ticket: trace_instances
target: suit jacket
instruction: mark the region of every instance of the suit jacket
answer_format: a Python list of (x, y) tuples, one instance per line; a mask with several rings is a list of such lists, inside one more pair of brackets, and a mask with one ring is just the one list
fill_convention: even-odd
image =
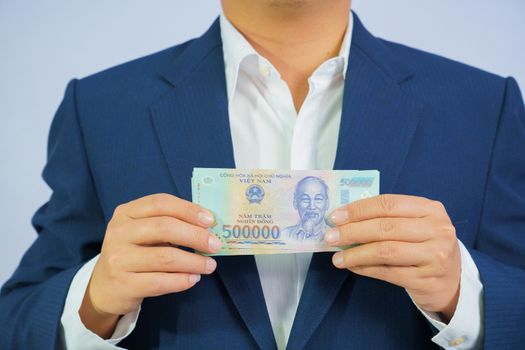
[[(51, 199), (36, 212), (32, 222), (39, 235), (0, 294), (0, 349), (54, 349), (69, 283), (81, 265), (99, 253), (107, 224), (117, 205), (153, 193), (165, 192), (191, 200), (190, 178), (193, 167), (235, 167), (230, 133), (219, 22), (215, 22), (202, 37), (68, 84), (63, 101), (55, 116), (49, 135), (48, 160), (42, 175), (53, 191)], [(484, 344), (487, 349), (514, 349), (525, 346), (525, 108), (516, 80), (503, 78), (443, 58), (373, 37), (355, 16), (335, 165), (335, 169), (378, 169), (381, 173), (381, 192), (423, 196), (444, 202), (460, 239), (469, 250), (478, 267), (484, 287)], [(436, 347), (431, 341), (433, 331), (402, 288), (377, 280), (363, 277), (332, 267), (331, 254), (319, 253), (313, 256), (288, 344), (289, 349), (347, 348), (366, 349), (420, 349)], [(145, 299), (136, 329), (120, 345), (134, 349), (276, 349), (274, 339), (253, 256), (219, 257), (217, 271), (186, 292)]]

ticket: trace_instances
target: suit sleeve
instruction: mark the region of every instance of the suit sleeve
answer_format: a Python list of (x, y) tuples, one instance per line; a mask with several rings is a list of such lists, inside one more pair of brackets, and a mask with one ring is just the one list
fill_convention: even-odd
[(60, 105), (52, 123), (49, 135), (47, 163), (43, 172), (43, 177), (52, 190), (52, 194), (48, 202), (38, 209), (31, 222), (39, 236), (25, 254), (15, 272), (2, 288), (0, 294), (0, 349), (56, 349), (60, 320), (64, 304), (70, 283), (79, 268), (87, 261), (99, 253), (106, 225), (99, 203), (89, 167), (77, 114), (75, 99), (76, 80), (72, 80), (67, 86), (64, 98)]
[(525, 345), (525, 334), (523, 326), (525, 322), (525, 108), (519, 88), (515, 80), (508, 77), (492, 154), (490, 167), (488, 175), (482, 215), (475, 247), (471, 254), (479, 270), (484, 290), (483, 296), (484, 312), (484, 349), (517, 349)]

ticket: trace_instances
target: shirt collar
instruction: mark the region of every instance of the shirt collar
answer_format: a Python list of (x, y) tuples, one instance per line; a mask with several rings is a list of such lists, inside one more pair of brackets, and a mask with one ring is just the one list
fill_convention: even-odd
[[(233, 94), (236, 84), (239, 70), (241, 65), (246, 58), (251, 56), (258, 57), (260, 61), (268, 62), (264, 57), (260, 56), (245, 38), (233, 25), (222, 12), (220, 18), (220, 27), (226, 78), (228, 98), (229, 100)], [(350, 11), (348, 25), (342, 43), (338, 56), (331, 58), (325, 62), (332, 61), (343, 61), (343, 68), (342, 73), (344, 79), (347, 69), (352, 37), (353, 25), (354, 24), (352, 11)], [(319, 69), (312, 74), (315, 75)]]

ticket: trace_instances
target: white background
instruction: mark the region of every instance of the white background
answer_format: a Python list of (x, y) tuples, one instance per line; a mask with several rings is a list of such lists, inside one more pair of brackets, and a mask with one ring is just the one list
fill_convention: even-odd
[[(0, 243), (0, 285), (12, 274), (23, 253), (37, 236), (29, 222), (35, 210), (49, 198), (50, 190), (39, 176), (45, 163), (47, 136), (51, 120), (62, 97), (66, 83), (73, 77), (79, 78), (128, 60), (169, 47), (203, 33), (220, 11), (219, 0), (170, 1), (106, 0), (79, 1), (75, 0), (0, 0)], [(353, 7), (367, 28), (375, 35), (452, 58), (504, 76), (513, 75), (525, 89), (525, 0), (448, 0), (432, 1), (410, 0), (354, 0)]]

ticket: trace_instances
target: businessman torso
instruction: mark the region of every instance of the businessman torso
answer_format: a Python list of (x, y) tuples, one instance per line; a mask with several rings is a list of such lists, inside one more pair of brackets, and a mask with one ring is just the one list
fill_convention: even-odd
[[(510, 233), (491, 249), (484, 240), (494, 240), (496, 222), (512, 216), (521, 201), (505, 195), (505, 189), (491, 190), (490, 178), (502, 122), (500, 118), (509, 81), (445, 59), (374, 38), (356, 18), (346, 80), (335, 169), (378, 169), (381, 173), (381, 192), (409, 194), (443, 201), (456, 228), (458, 238), (470, 249), (482, 247), (486, 253), (502, 261), (524, 268), (516, 256), (506, 251), (518, 242)], [(235, 167), (230, 131), (220, 35), (217, 21), (203, 37), (164, 51), (71, 83), (68, 90), (70, 108), (76, 115), (76, 121), (55, 120), (51, 134), (60, 135), (73, 122), (78, 133), (69, 135), (83, 150), (82, 154), (63, 150), (51, 156), (50, 162), (68, 162), (81, 157), (88, 171), (72, 175), (47, 173), (58, 181), (71, 181), (78, 185), (80, 193), (65, 200), (63, 210), (90, 217), (81, 231), (64, 244), (68, 250), (58, 264), (73, 266), (89, 259), (99, 252), (105, 227), (117, 205), (149, 194), (166, 192), (191, 200), (190, 178), (193, 167)], [(432, 329), (402, 288), (333, 268), (331, 255), (320, 253), (313, 257), (287, 348), (371, 348), (414, 349), (432, 348)], [(131, 349), (158, 348), (227, 348), (231, 349), (274, 348), (275, 344), (253, 256), (218, 258), (217, 273), (203, 277), (199, 284), (186, 292), (144, 300), (136, 330), (120, 344)], [(516, 220), (498, 225), (501, 232), (511, 232), (513, 225), (524, 225)], [(36, 225), (43, 225), (46, 207), (34, 216)], [(511, 171), (516, 164), (509, 159), (502, 164)], [(484, 267), (483, 258), (480, 264), (481, 275), (492, 273)], [(508, 211), (499, 211), (499, 205), (509, 205)]]
[[(382, 176), (381, 193), (406, 193), (440, 200), (445, 204), (457, 230), (458, 237), (468, 246), (474, 243), (476, 226), (479, 222), (488, 167), (500, 106), (495, 105), (479, 108), (484, 94), (502, 97), (503, 80), (398, 46), (390, 45), (367, 36), (358, 26), (347, 78), (351, 87), (346, 95), (335, 169), (380, 169)], [(105, 216), (109, 220), (116, 205), (151, 193), (166, 192), (190, 199), (190, 181), (192, 167), (234, 167), (228, 120), (222, 53), (216, 25), (205, 37), (168, 51), (121, 68), (123, 85), (116, 87), (118, 68), (77, 85), (77, 96), (85, 96), (85, 101), (77, 100), (79, 109), (90, 116), (83, 128), (94, 179)], [(430, 346), (431, 330), (402, 288), (335, 270), (326, 254), (317, 254), (313, 260), (290, 340), (290, 347), (303, 345), (386, 344), (401, 348)], [(204, 348), (212, 338), (218, 348), (272, 345), (273, 339), (261, 291), (249, 289), (260, 286), (253, 257), (226, 257), (218, 260), (218, 273), (204, 278), (200, 284), (188, 292), (147, 301), (144, 305), (137, 330), (127, 344), (159, 338), (159, 343)], [(465, 100), (460, 99), (464, 81), (446, 69), (487, 84), (495, 91), (478, 90), (479, 97), (470, 88)], [(402, 62), (408, 58), (409, 64), (420, 64), (422, 72), (411, 73)], [(97, 83), (103, 87), (98, 96), (92, 92)], [(128, 81), (133, 65), (139, 72)], [(435, 77), (429, 76), (430, 67), (438, 70)], [(165, 77), (155, 76), (163, 65)], [(112, 94), (108, 94), (106, 80), (111, 83)]]

